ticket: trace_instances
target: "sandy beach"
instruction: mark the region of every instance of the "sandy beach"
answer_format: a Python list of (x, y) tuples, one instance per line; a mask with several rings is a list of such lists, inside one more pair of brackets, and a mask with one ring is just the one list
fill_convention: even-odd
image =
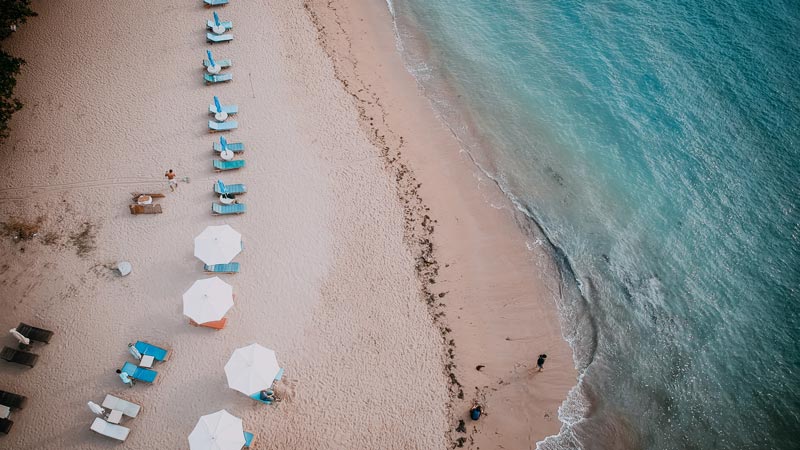
[[(1, 362), (0, 389), (29, 396), (27, 408), (12, 412), (13, 431), (0, 439), (3, 449), (108, 448), (116, 443), (89, 430), (93, 417), (85, 404), (113, 393), (144, 406), (140, 416), (124, 424), (132, 429), (126, 448), (188, 448), (187, 437), (200, 416), (225, 408), (257, 436), (255, 448), (448, 448), (460, 442), (467, 448), (529, 448), (560, 429), (557, 410), (576, 378), (570, 348), (562, 338), (556, 306), (559, 285), (549, 258), (520, 228), (510, 205), (490, 181), (481, 177), (419, 92), (396, 51), (385, 2), (368, 0), (346, 7), (340, 2), (233, 2), (217, 10), (223, 20), (234, 21), (234, 42), (208, 47), (203, 26), (212, 13), (198, 1), (179, 4), (98, 2), (32, 3), (38, 15), (5, 42), (9, 52), (26, 60), (15, 91), (26, 107), (13, 117), (9, 138), (0, 143), (4, 177), (0, 192), (0, 222), (40, 223), (38, 235), (29, 240), (16, 239), (7, 226), (0, 247), (1, 326), (7, 331), (21, 321), (56, 331), (52, 344), (33, 346), (40, 359), (33, 369)], [(193, 254), (193, 238), (208, 226), (228, 223), (243, 234), (242, 273), (221, 276), (235, 288), (236, 300), (223, 331), (191, 327), (181, 310), (181, 295), (195, 280), (207, 277)], [(286, 400), (268, 408), (228, 388), (222, 368), (234, 349), (255, 342), (275, 350), (285, 371)], [(207, 133), (208, 107), (213, 95), (239, 107), (239, 128), (225, 136), (246, 145), (246, 167), (232, 173), (214, 174), (212, 144), (220, 136)], [(171, 347), (173, 358), (159, 366), (159, 383), (126, 388), (113, 371), (130, 359), (125, 345), (139, 339)], [(247, 183), (246, 214), (234, 217), (212, 217), (213, 182)], [(216, 57), (233, 60), (232, 83), (204, 86), (201, 62), (210, 47)], [(127, 209), (133, 192), (164, 192), (163, 215), (132, 216)], [(455, 431), (476, 396), (483, 398), (487, 413), (479, 422), (466, 421), (465, 432)], [(132, 262), (133, 272), (123, 279), (108, 268), (120, 259)], [(171, 193), (162, 174), (173, 168), (182, 182)], [(544, 373), (532, 373), (538, 353), (549, 354)], [(15, 346), (7, 333), (2, 345)]]

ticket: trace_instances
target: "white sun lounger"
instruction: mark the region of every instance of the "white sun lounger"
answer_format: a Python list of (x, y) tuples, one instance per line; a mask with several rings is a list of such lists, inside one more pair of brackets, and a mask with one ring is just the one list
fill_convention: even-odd
[(95, 419), (90, 428), (91, 430), (108, 437), (121, 441), (125, 441), (131, 429), (123, 426), (112, 424), (100, 418), (95, 418)]
[(131, 402), (116, 397), (109, 394), (105, 398), (102, 404), (103, 407), (108, 409), (121, 411), (123, 415), (133, 418), (137, 416), (141, 408), (141, 406)]

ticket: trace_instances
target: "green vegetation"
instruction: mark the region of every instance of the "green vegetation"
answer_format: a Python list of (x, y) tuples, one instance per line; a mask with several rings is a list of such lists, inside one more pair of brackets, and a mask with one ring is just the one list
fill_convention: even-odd
[[(24, 60), (11, 56), (0, 48), (0, 137), (7, 137), (8, 131), (8, 123), (14, 113), (23, 107), (22, 103), (12, 95), (16, 84), (15, 77), (19, 72)], [(18, 25), (24, 24), (28, 18), (38, 15), (30, 7), (30, 0), (0, 0), (0, 41), (11, 35)]]

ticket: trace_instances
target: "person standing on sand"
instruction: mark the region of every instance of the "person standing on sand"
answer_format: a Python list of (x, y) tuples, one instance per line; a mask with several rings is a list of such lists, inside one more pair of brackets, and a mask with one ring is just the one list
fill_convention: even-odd
[(537, 364), (538, 372), (542, 372), (543, 370), (543, 365), (547, 356), (546, 354), (540, 354), (537, 360)]
[(170, 169), (164, 174), (166, 175), (164, 176), (168, 178), (169, 186), (172, 192), (174, 192), (178, 185), (175, 172), (171, 169)]

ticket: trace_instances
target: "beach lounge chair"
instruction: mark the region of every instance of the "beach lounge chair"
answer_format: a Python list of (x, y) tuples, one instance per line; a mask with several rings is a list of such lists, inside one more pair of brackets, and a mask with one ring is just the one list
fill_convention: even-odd
[(146, 205), (133, 204), (129, 205), (130, 213), (134, 215), (147, 214), (162, 214), (162, 209), (160, 204), (152, 204)]
[[(232, 21), (220, 21), (220, 26), (226, 30), (229, 30), (233, 28), (233, 26)], [(207, 19), (207, 28), (212, 30), (215, 26), (215, 21), (211, 19)]]
[(171, 354), (171, 350), (156, 346), (152, 344), (142, 341), (137, 341), (134, 345), (137, 350), (143, 355), (153, 356), (155, 360), (163, 362), (169, 360)]
[(219, 320), (201, 323), (198, 323), (190, 319), (189, 322), (192, 326), (212, 328), (212, 329), (219, 330), (224, 329), (228, 318), (223, 318)]
[[(222, 69), (231, 67), (233, 62), (229, 59), (224, 59), (226, 60), (215, 60), (216, 66), (222, 68)], [(206, 69), (207, 68), (211, 66), (210, 61), (206, 59), (203, 59), (203, 65)]]
[(229, 3), (229, 0), (204, 0), (204, 5), (206, 8), (214, 6), (223, 6)]
[(218, 35), (211, 33), (207, 32), (207, 42), (212, 44), (217, 43), (229, 42), (233, 40), (233, 35), (229, 34)]
[(226, 122), (218, 122), (209, 120), (208, 124), (209, 132), (229, 131), (238, 128), (238, 122), (234, 121)]
[(121, 441), (125, 441), (131, 429), (123, 426), (110, 423), (98, 417), (94, 419), (90, 429), (102, 435)]
[[(237, 114), (238, 112), (238, 106), (236, 105), (221, 105), (222, 112), (226, 113), (229, 115)], [(218, 113), (216, 106), (214, 104), (210, 104), (209, 107), (209, 113), (214, 114)]]
[(108, 409), (120, 411), (124, 415), (133, 418), (137, 416), (141, 409), (141, 406), (123, 399), (107, 394), (102, 404), (103, 407)]
[(251, 448), (255, 440), (255, 437), (253, 433), (250, 433), (245, 431), (244, 433), (245, 443), (243, 448)]
[[(227, 143), (226, 148), (234, 153), (244, 152), (245, 148), (244, 143)], [(216, 152), (222, 152), (223, 150), (222, 145), (215, 141), (212, 145), (213, 150)]]
[(19, 333), (31, 340), (48, 344), (54, 333), (52, 331), (36, 327), (23, 323), (19, 323), (16, 329)]
[(234, 274), (239, 272), (240, 265), (237, 261), (232, 263), (224, 264), (208, 265), (204, 265), (204, 271), (208, 273), (217, 273)]
[(218, 160), (213, 160), (213, 166), (216, 172), (231, 170), (236, 170), (241, 168), (245, 166), (245, 160), (234, 160), (230, 161)]
[(204, 78), (207, 84), (226, 82), (232, 80), (232, 74), (229, 73), (225, 74), (221, 74), (213, 75), (208, 73), (204, 73)]
[(4, 347), (0, 353), (0, 359), (19, 364), (28, 366), (32, 368), (35, 366), (38, 360), (39, 356), (35, 354), (21, 350), (17, 350), (10, 347)]
[(0, 433), (1, 433), (8, 435), (10, 431), (14, 423), (14, 422), (6, 418), (2, 418), (1, 420), (0, 418)]
[(121, 370), (127, 373), (130, 377), (135, 379), (141, 381), (149, 383), (155, 383), (157, 380), (159, 375), (158, 372), (153, 370), (139, 367), (127, 361), (123, 366)]
[(247, 192), (246, 185), (242, 184), (233, 184), (225, 185), (222, 181), (218, 180), (214, 185), (214, 192), (219, 195), (224, 194), (231, 194), (236, 195), (243, 194)]
[(265, 404), (270, 406), (273, 402), (269, 400), (265, 400), (261, 399), (260, 392), (257, 392), (249, 396), (252, 399)]
[(218, 203), (212, 203), (212, 214), (217, 215), (224, 215), (241, 214), (246, 212), (246, 205), (240, 203), (227, 205), (223, 205)]
[(274, 381), (280, 381), (284, 373), (284, 369), (282, 368), (281, 367), (279, 371), (276, 375), (274, 379)]
[(27, 402), (27, 397), (17, 394), (5, 391), (0, 390), (0, 404), (8, 407), (12, 409), (24, 409), (24, 407)]

